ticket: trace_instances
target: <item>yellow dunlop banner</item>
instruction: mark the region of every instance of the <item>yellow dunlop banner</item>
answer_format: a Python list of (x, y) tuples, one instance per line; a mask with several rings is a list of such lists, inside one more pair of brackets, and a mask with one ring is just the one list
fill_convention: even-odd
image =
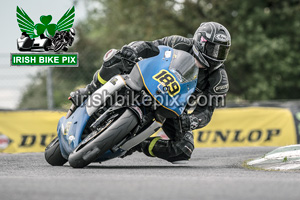
[(297, 137), (294, 120), (292, 114), (288, 109), (279, 108), (246, 107), (248, 108), (236, 108), (216, 109), (211, 121), (206, 127), (194, 131), (195, 147), (229, 147), (252, 146), (281, 146), (293, 144), (297, 144)]
[[(297, 136), (293, 117), (291, 113), (288, 109), (278, 108), (251, 108), (237, 108), (217, 109), (214, 114), (211, 122), (205, 127), (194, 131), (195, 143), (195, 147), (227, 147), (250, 146), (283, 146), (297, 143)], [(58, 120), (66, 114), (62, 112), (40, 111), (22, 111), (18, 112), (0, 112), (0, 152), (9, 153), (32, 152), (43, 152), (45, 148), (50, 142), (57, 135), (56, 131)]]
[(32, 152), (44, 152), (45, 148), (57, 134), (56, 131), (57, 125), (59, 118), (66, 114), (62, 112), (40, 111), (24, 111), (16, 112), (13, 111), (9, 112), (0, 112), (0, 152), (9, 153)]

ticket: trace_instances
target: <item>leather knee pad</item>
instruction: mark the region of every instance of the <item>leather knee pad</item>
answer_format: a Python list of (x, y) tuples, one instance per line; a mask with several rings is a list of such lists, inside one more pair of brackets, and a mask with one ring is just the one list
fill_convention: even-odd
[(193, 136), (191, 132), (187, 132), (182, 139), (178, 141), (174, 141), (174, 145), (177, 149), (177, 154), (173, 156), (170, 156), (168, 159), (169, 162), (172, 162), (184, 160), (188, 160), (192, 157), (191, 156), (194, 149), (194, 143)]

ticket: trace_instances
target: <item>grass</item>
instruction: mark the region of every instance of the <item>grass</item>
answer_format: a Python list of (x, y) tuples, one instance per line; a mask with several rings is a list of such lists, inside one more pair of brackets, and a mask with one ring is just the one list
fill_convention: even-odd
[(287, 157), (284, 157), (283, 162), (287, 162), (288, 161)]

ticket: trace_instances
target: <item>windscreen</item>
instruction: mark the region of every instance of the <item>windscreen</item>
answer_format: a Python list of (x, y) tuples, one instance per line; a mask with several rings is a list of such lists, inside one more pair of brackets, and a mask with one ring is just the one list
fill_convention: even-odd
[(199, 68), (195, 65), (195, 60), (193, 56), (186, 52), (174, 49), (173, 53), (173, 57), (170, 65), (169, 70), (174, 73), (180, 82), (183, 83), (189, 82), (193, 80), (198, 78), (198, 72)]

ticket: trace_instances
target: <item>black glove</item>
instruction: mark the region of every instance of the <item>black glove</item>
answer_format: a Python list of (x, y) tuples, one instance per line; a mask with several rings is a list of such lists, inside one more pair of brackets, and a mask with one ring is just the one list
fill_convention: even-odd
[(133, 48), (127, 45), (124, 45), (121, 50), (122, 51), (120, 51), (123, 56), (128, 59), (132, 61), (136, 61), (138, 59), (138, 55), (137, 51)]
[(181, 126), (183, 132), (193, 130), (198, 128), (200, 124), (201, 120), (202, 119), (199, 119), (193, 115), (190, 115), (184, 114), (180, 116)]

